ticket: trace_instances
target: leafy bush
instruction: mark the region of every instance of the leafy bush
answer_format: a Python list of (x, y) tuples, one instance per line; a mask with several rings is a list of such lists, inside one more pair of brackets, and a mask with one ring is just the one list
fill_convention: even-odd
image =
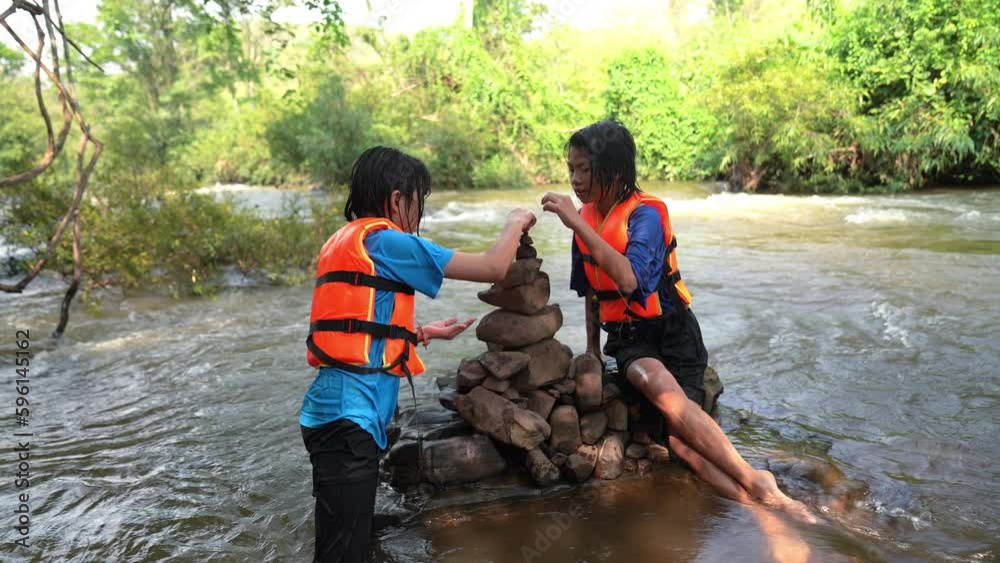
[(351, 167), (354, 161), (367, 145), (367, 131), (370, 125), (370, 117), (367, 112), (349, 105), (342, 79), (338, 76), (333, 76), (321, 81), (313, 98), (295, 103), (291, 111), (268, 126), (265, 134), (272, 154), (282, 162), (294, 168), (308, 170), (316, 180), (328, 186), (346, 183), (349, 178)]
[(711, 115), (696, 105), (687, 93), (687, 89), (671, 72), (667, 59), (658, 51), (652, 48), (626, 51), (608, 66), (608, 84), (605, 96), (608, 115), (623, 122), (634, 135), (637, 145), (637, 164), (640, 177), (673, 180), (703, 176), (710, 171), (704, 169), (702, 156), (709, 148), (710, 135), (714, 125)]
[(761, 188), (776, 188), (790, 190), (809, 189), (819, 191), (851, 189), (843, 181), (858, 173), (858, 152), (851, 148), (854, 109), (850, 90), (836, 83), (822, 61), (805, 57), (802, 48), (789, 42), (777, 41), (748, 51), (722, 71), (712, 93), (707, 96), (707, 103), (723, 124), (717, 144), (719, 169), (737, 188), (752, 191)]
[(522, 188), (530, 186), (532, 182), (522, 166), (511, 157), (494, 154), (484, 161), (477, 163), (473, 171), (472, 183), (476, 189)]
[(900, 188), (918, 188), (936, 179), (997, 180), (1000, 168), (1000, 64), (1000, 7), (995, 0), (944, 2), (933, 0), (890, 0), (862, 3), (832, 30), (832, 53), (838, 57), (842, 71), (862, 96), (861, 113), (866, 117), (860, 140), (872, 159), (871, 168), (878, 180)]

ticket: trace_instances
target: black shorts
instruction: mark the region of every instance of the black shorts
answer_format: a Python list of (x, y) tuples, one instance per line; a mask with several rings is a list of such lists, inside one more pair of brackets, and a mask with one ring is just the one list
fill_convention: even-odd
[(616, 325), (605, 326), (608, 336), (603, 352), (616, 359), (618, 370), (619, 387), (641, 404), (641, 420), (632, 426), (635, 430), (648, 432), (658, 439), (664, 432), (662, 426), (663, 417), (655, 407), (632, 387), (625, 375), (630, 364), (640, 358), (654, 358), (659, 360), (671, 373), (688, 398), (704, 409), (705, 403), (704, 373), (708, 363), (708, 356), (697, 319), (689, 307), (682, 312), (669, 315), (660, 318)]
[(301, 427), (302, 437), (312, 465), (312, 493), (315, 498), (315, 545), (314, 562), (332, 562), (361, 563), (368, 559), (374, 513), (380, 451), (372, 436), (351, 420), (341, 419), (317, 428)]

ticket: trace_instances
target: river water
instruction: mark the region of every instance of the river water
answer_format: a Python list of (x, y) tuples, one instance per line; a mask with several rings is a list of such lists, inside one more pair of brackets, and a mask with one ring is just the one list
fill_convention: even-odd
[[(780, 459), (804, 459), (852, 487), (853, 495), (839, 500), (801, 472), (777, 473), (786, 487), (820, 513), (822, 523), (808, 527), (719, 498), (679, 467), (662, 466), (651, 475), (591, 486), (540, 491), (518, 476), (456, 489), (401, 494), (384, 485), (379, 494), (380, 510), (405, 514), (378, 531), (377, 561), (770, 561), (784, 544), (795, 561), (994, 561), (1000, 554), (998, 403), (1000, 396), (1000, 190), (944, 191), (890, 197), (802, 197), (722, 194), (694, 184), (662, 184), (646, 188), (667, 199), (678, 238), (681, 269), (692, 291), (711, 361), (726, 383), (720, 423), (753, 466), (766, 467)], [(56, 346), (46, 338), (57, 321), (61, 282), (43, 277), (21, 296), (0, 295), (4, 332), (0, 354), (12, 359), (14, 329), (31, 330), (31, 422), (30, 551), (14, 547), (15, 467), (13, 424), (6, 425), (0, 509), (3, 561), (306, 561), (311, 555), (312, 522), (309, 467), (296, 422), (301, 399), (314, 374), (304, 362), (304, 340), (311, 296), (311, 287), (268, 287), (236, 280), (214, 298), (175, 300), (150, 293), (109, 294), (98, 316), (77, 305), (63, 341)], [(431, 195), (423, 236), (469, 252), (487, 249), (509, 209), (519, 205), (535, 209), (544, 190)], [(583, 303), (568, 291), (568, 233), (554, 217), (545, 216), (532, 234), (566, 321), (556, 337), (579, 353), (584, 343)], [(485, 351), (471, 332), (449, 343), (435, 342), (424, 356), (430, 372), (416, 381), (421, 405), (436, 405), (435, 377), (449, 373), (461, 358)], [(483, 314), (490, 309), (476, 299), (477, 284), (446, 281), (438, 299), (418, 301), (418, 320)], [(265, 209), (280, 204), (271, 190), (240, 190), (239, 196)], [(13, 362), (6, 360), (4, 403), (13, 409)]]

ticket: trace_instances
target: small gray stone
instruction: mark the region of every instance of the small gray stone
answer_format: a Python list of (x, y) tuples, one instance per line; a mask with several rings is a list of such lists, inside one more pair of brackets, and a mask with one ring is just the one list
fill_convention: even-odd
[(670, 453), (668, 448), (660, 444), (654, 443), (647, 445), (647, 456), (652, 462), (661, 463), (666, 463), (670, 461)]
[(464, 393), (481, 384), (489, 375), (477, 359), (471, 358), (466, 358), (461, 361), (457, 370), (457, 384), (459, 392)]
[(526, 467), (536, 483), (541, 486), (549, 486), (559, 481), (560, 477), (560, 470), (546, 456), (540, 449), (535, 449), (528, 452), (526, 462)]
[(449, 389), (450, 390), (443, 391), (438, 395), (439, 403), (446, 409), (455, 412), (457, 412), (454, 402), (458, 394), (457, 390)]
[(594, 472), (595, 477), (602, 479), (615, 479), (619, 477), (623, 471), (624, 451), (624, 446), (621, 440), (617, 435), (609, 434), (602, 439), (598, 446), (599, 453)]
[(583, 445), (574, 453), (569, 455), (565, 464), (562, 469), (569, 480), (579, 483), (583, 482), (590, 478), (594, 471), (597, 459), (597, 449), (595, 446)]
[(626, 456), (632, 459), (641, 459), (647, 456), (647, 450), (645, 446), (637, 443), (634, 443), (629, 445), (626, 449)]
[(653, 462), (649, 459), (644, 458), (637, 460), (637, 472), (641, 475), (645, 475), (651, 471)]
[(567, 455), (560, 452), (555, 452), (550, 458), (552, 463), (557, 467), (563, 467), (568, 459)]

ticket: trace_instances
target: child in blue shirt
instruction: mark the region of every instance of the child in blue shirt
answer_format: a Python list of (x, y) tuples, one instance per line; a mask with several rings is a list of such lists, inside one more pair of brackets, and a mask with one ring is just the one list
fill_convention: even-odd
[[(386, 429), (396, 409), (400, 376), (383, 363), (387, 342), (402, 335), (380, 337), (373, 332), (364, 367), (340, 362), (336, 351), (327, 350), (334, 365), (324, 362), (304, 397), (299, 423), (312, 466), (316, 532), (315, 561), (363, 562), (368, 556), (378, 476), (379, 453), (387, 446)], [(344, 215), (350, 224), (379, 225), (376, 229), (362, 231), (363, 253), (355, 246), (343, 245), (334, 249), (341, 255), (346, 248), (374, 266), (374, 313), (370, 324), (385, 326), (401, 322), (394, 310), (407, 305), (399, 295), (417, 291), (434, 299), (444, 278), (483, 282), (501, 282), (514, 258), (521, 234), (534, 226), (534, 214), (518, 208), (510, 213), (494, 247), (481, 254), (461, 253), (418, 237), (425, 200), (431, 189), (429, 172), (420, 160), (394, 149), (378, 146), (364, 152), (354, 164)], [(455, 318), (414, 326), (412, 312), (407, 320), (413, 331), (394, 326), (406, 334), (410, 344), (421, 343), (425, 348), (432, 339), (453, 339), (476, 320), (472, 318), (460, 323)], [(329, 341), (334, 349), (345, 339)], [(344, 318), (335, 311), (325, 310), (335, 318)], [(355, 308), (356, 303), (340, 303), (345, 307)], [(314, 314), (318, 306), (314, 295)]]

